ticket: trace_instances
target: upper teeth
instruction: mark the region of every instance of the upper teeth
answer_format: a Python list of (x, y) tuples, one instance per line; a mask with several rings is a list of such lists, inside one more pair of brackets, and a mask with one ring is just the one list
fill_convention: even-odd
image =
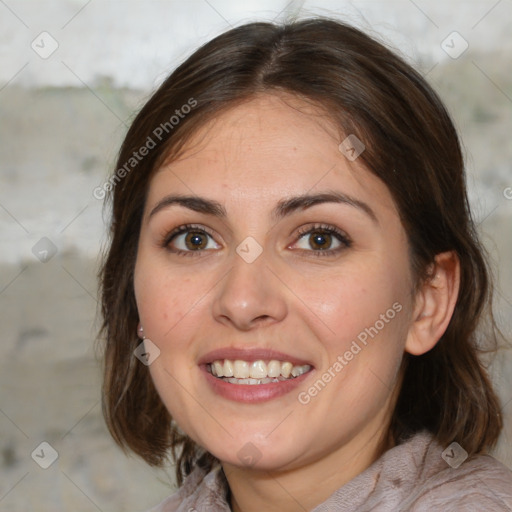
[(311, 369), (310, 365), (295, 366), (290, 362), (283, 362), (276, 360), (270, 360), (267, 364), (264, 360), (259, 360), (251, 362), (240, 360), (231, 361), (232, 360), (217, 360), (210, 364), (212, 374), (218, 377), (232, 377), (240, 379), (245, 379), (249, 378), (258, 379), (262, 379), (267, 377), (276, 378), (281, 376), (285, 378), (293, 377), (297, 377), (307, 372)]

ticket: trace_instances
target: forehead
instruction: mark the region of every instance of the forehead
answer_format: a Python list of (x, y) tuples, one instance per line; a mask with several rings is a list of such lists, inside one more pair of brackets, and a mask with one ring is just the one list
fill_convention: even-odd
[(206, 196), (223, 202), (257, 199), (260, 207), (267, 202), (271, 205), (285, 196), (333, 190), (337, 190), (376, 204), (386, 210), (396, 211), (393, 201), (385, 184), (367, 170), (360, 160), (349, 161), (338, 147), (345, 136), (323, 110), (292, 96), (266, 95), (258, 96), (247, 102), (225, 111), (199, 129), (189, 140), (179, 158), (163, 165), (155, 174), (150, 182), (149, 205), (170, 192)]

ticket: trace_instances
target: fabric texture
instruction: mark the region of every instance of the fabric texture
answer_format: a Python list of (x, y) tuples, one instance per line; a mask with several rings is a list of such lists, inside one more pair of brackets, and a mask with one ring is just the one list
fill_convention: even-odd
[[(442, 457), (443, 449), (428, 433), (419, 433), (403, 443), (388, 450), (367, 469), (337, 490), (323, 503), (314, 508), (311, 512), (470, 512), (495, 512), (512, 511), (512, 471), (489, 455), (478, 455), (464, 461), (458, 468), (452, 467), (446, 462), (453, 453), (449, 451), (446, 460)], [(179, 491), (148, 512), (231, 512), (227, 497), (228, 486), (222, 468), (218, 465), (207, 474), (197, 467), (185, 480)]]

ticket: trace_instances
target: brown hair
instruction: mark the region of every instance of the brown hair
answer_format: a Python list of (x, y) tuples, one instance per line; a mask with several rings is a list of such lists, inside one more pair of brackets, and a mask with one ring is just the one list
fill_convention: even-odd
[[(116, 180), (110, 182), (112, 204), (111, 243), (101, 271), (103, 327), (105, 354), (103, 410), (111, 434), (121, 446), (130, 448), (154, 466), (163, 463), (170, 452), (176, 461), (178, 483), (199, 463), (208, 468), (217, 460), (180, 432), (157, 394), (147, 368), (132, 355), (140, 341), (136, 334), (138, 315), (134, 295), (133, 277), (141, 220), (151, 175), (163, 161), (176, 156), (189, 138), (217, 113), (251, 99), (256, 94), (288, 93), (322, 107), (344, 134), (355, 134), (367, 147), (360, 157), (369, 171), (385, 182), (395, 201), (409, 240), (412, 267), (418, 283), (425, 279), (436, 254), (450, 250), (456, 251), (461, 267), (460, 290), (453, 317), (444, 335), (432, 350), (421, 356), (404, 355), (403, 382), (391, 421), (390, 432), (396, 443), (422, 429), (428, 429), (443, 446), (455, 440), (471, 455), (485, 450), (495, 443), (502, 426), (498, 400), (478, 356), (482, 347), (477, 344), (476, 328), (490, 301), (490, 283), (482, 250), (476, 235), (467, 199), (463, 159), (457, 133), (442, 102), (424, 79), (398, 56), (357, 29), (334, 20), (319, 18), (282, 25), (255, 22), (230, 30), (200, 48), (168, 77), (134, 119), (118, 155)], [(150, 140), (155, 145), (142, 159), (130, 160)], [(496, 336), (491, 315), (491, 329), (484, 343), (495, 348)], [(181, 113), (178, 123), (169, 120), (177, 110)]]

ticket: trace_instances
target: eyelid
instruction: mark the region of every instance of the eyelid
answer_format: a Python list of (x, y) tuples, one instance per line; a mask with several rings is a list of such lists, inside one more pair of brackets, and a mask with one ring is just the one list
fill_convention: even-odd
[(312, 223), (299, 227), (297, 230), (299, 238), (307, 234), (316, 231), (314, 230), (329, 232), (333, 233), (346, 240), (346, 241), (350, 241), (348, 235), (342, 230), (333, 225), (321, 223)]
[(340, 242), (341, 246), (337, 248), (320, 250), (297, 249), (297, 250), (313, 254), (316, 256), (327, 256), (337, 254), (347, 248), (351, 247), (352, 241), (348, 235), (343, 231), (335, 226), (321, 223), (315, 223), (304, 226), (301, 226), (297, 231), (297, 240), (287, 247), (291, 247), (307, 235), (315, 232), (316, 231), (321, 231), (332, 235)]
[[(215, 239), (215, 235), (212, 230), (202, 225), (196, 224), (183, 224), (173, 229), (169, 232), (162, 236), (162, 239), (159, 245), (165, 248), (169, 249), (169, 246), (172, 240), (178, 236), (189, 231), (198, 231), (203, 232), (209, 236), (218, 244), (218, 243)], [(193, 253), (197, 251), (183, 251), (179, 249), (176, 249), (172, 252), (189, 252)], [(201, 250), (196, 252), (202, 252)]]
[[(293, 243), (289, 244), (287, 248), (292, 248), (295, 244), (307, 235), (319, 231), (330, 234), (338, 240), (341, 246), (334, 249), (312, 250), (306, 249), (295, 249), (303, 252), (313, 254), (316, 256), (328, 256), (336, 254), (352, 245), (352, 241), (348, 235), (343, 231), (335, 226), (321, 223), (313, 223), (297, 228)], [(191, 231), (197, 231), (205, 233), (208, 236), (218, 245), (220, 244), (216, 241), (216, 234), (209, 228), (203, 225), (197, 224), (182, 224), (173, 229), (168, 233), (163, 236), (159, 245), (164, 248), (175, 254), (188, 255), (188, 256), (212, 250), (213, 249), (191, 250), (185, 250), (169, 247), (172, 241), (178, 236)]]

